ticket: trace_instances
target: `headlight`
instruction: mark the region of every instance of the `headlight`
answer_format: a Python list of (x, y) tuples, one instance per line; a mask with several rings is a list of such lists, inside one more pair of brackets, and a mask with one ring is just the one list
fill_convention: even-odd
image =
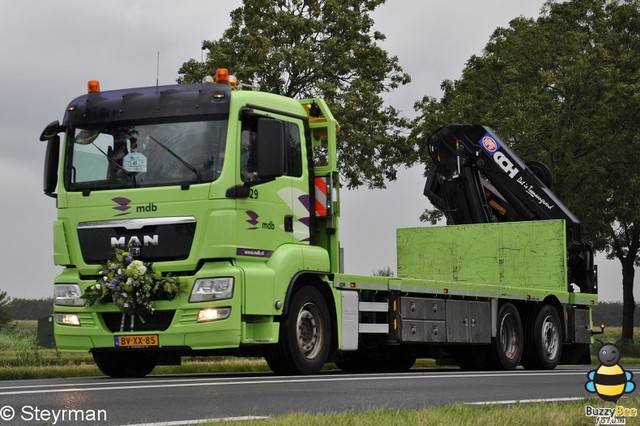
[(58, 305), (84, 306), (84, 301), (85, 300), (81, 299), (82, 293), (78, 284), (54, 284), (54, 303)]
[(223, 308), (211, 308), (201, 309), (198, 314), (197, 322), (203, 322), (219, 320), (228, 318), (230, 316), (231, 308), (227, 307)]
[(56, 323), (66, 325), (76, 326), (80, 326), (80, 318), (78, 314), (76, 313), (56, 313), (55, 316)]
[(233, 289), (234, 279), (231, 277), (227, 277), (223, 278), (214, 278), (200, 279), (196, 280), (191, 293), (189, 301), (192, 302), (197, 302), (215, 300), (228, 299), (233, 296)]

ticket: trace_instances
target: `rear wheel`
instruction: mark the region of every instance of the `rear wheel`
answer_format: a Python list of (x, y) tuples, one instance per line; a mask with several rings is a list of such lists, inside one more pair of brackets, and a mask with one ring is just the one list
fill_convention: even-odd
[(499, 308), (498, 317), (498, 327), (496, 331), (496, 336), (494, 340), (494, 347), (497, 357), (498, 367), (507, 370), (515, 369), (520, 363), (523, 353), (523, 330), (521, 320), (518, 311), (512, 303), (506, 303)]
[(526, 350), (526, 355), (523, 361), (523, 365), (528, 369), (554, 369), (559, 363), (562, 355), (563, 333), (560, 318), (556, 310), (550, 305), (546, 304), (539, 309), (530, 325), (531, 328), (528, 332), (530, 336)]
[(102, 373), (111, 377), (118, 378), (126, 378), (143, 377), (150, 373), (155, 367), (158, 361), (158, 356), (156, 353), (147, 351), (133, 351), (129, 352), (111, 351), (92, 352), (94, 361)]
[(322, 295), (315, 287), (306, 286), (299, 289), (292, 297), (288, 313), (281, 323), (279, 343), (270, 347), (265, 355), (266, 360), (269, 366), (275, 373), (284, 375), (301, 374), (315, 374), (322, 368), (326, 361), (330, 350), (331, 332), (330, 317), (326, 302)]

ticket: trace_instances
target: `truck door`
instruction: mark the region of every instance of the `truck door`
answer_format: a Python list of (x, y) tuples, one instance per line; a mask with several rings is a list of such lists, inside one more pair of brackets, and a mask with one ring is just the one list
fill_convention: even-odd
[(258, 142), (259, 138), (257, 120), (262, 117), (251, 114), (243, 117), (237, 146), (239, 162), (236, 180), (237, 185), (249, 186), (248, 198), (237, 198), (238, 226), (238, 256), (267, 257), (281, 245), (289, 243), (307, 243), (309, 239), (309, 179), (305, 172), (306, 156), (303, 155), (303, 121), (290, 118), (278, 118), (283, 124), (285, 140), (284, 154), (285, 160), (283, 175), (272, 180), (263, 181), (257, 173)]

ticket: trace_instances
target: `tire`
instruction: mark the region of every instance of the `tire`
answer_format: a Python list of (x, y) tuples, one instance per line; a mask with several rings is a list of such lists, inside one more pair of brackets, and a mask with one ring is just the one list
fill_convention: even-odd
[(93, 358), (95, 363), (102, 373), (108, 376), (116, 378), (128, 378), (143, 377), (150, 373), (157, 365), (158, 355), (152, 352), (133, 351), (129, 352), (110, 351), (92, 352)]
[(292, 297), (287, 315), (283, 319), (280, 326), (279, 343), (268, 348), (265, 357), (270, 368), (277, 374), (284, 375), (307, 374), (315, 374), (324, 366), (330, 350), (331, 334), (331, 328), (329, 311), (325, 300), (320, 292), (316, 288), (309, 286), (303, 286)]
[(505, 303), (498, 311), (496, 336), (494, 340), (494, 349), (496, 357), (497, 367), (506, 370), (513, 370), (519, 365), (523, 354), (523, 332), (522, 323), (518, 311), (512, 303)]
[(523, 360), (523, 366), (528, 369), (540, 369), (547, 370), (554, 369), (559, 363), (562, 356), (563, 336), (562, 324), (559, 316), (556, 310), (551, 305), (545, 304), (536, 313), (534, 319), (530, 323), (531, 328), (528, 332), (529, 337), (525, 356)]
[(547, 188), (551, 189), (553, 181), (553, 177), (552, 173), (550, 169), (546, 164), (539, 161), (530, 161), (525, 163), (526, 165), (531, 171)]

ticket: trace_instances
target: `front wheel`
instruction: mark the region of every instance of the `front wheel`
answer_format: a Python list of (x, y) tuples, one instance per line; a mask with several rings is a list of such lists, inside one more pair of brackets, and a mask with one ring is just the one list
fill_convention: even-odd
[(288, 313), (281, 321), (279, 343), (269, 348), (264, 356), (269, 366), (275, 373), (283, 375), (304, 374), (315, 374), (322, 368), (326, 361), (330, 350), (331, 334), (331, 329), (329, 311), (325, 300), (320, 292), (316, 288), (309, 286), (304, 286), (295, 293), (291, 300)]
[(156, 353), (147, 351), (133, 351), (129, 352), (119, 351), (101, 351), (92, 353), (94, 361), (102, 373), (111, 377), (118, 378), (128, 378), (143, 377), (150, 373), (155, 367), (158, 361), (158, 357)]

